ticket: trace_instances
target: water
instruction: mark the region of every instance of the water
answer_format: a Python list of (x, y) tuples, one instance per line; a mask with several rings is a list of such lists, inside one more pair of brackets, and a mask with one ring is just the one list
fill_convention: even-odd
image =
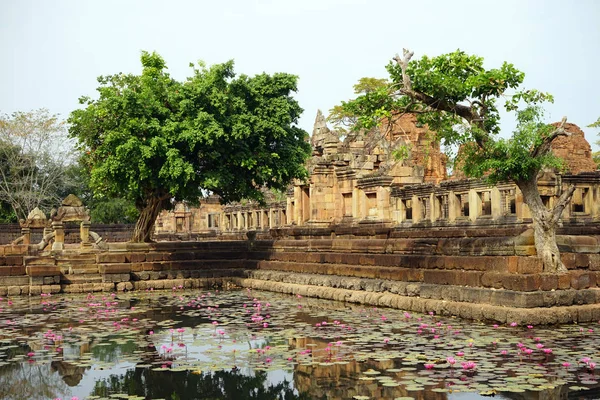
[(0, 399), (100, 399), (353, 399), (443, 399), (464, 400), (479, 399), (492, 394), (501, 399), (589, 399), (600, 398), (595, 362), (600, 360), (600, 343), (597, 324), (550, 327), (496, 326), (450, 318), (277, 294), (244, 290), (226, 291), (184, 291), (174, 287), (174, 291), (79, 296), (67, 295), (0, 299)]

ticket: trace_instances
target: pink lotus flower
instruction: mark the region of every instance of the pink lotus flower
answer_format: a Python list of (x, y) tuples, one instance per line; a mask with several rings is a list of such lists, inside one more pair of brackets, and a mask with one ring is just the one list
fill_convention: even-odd
[(453, 367), (456, 362), (456, 360), (451, 356), (449, 357), (447, 357), (447, 362)]
[(515, 322), (511, 322), (510, 325), (512, 327), (516, 327), (518, 324)]
[(456, 355), (460, 357), (464, 356), (464, 352), (460, 351), (455, 354), (458, 354)]
[(542, 351), (546, 354), (550, 354), (552, 353), (552, 349), (548, 348), (544, 348)]
[(472, 361), (468, 361), (466, 362), (462, 362), (461, 365), (464, 370), (472, 370), (476, 369), (476, 363)]
[(568, 368), (571, 364), (568, 362), (563, 362), (562, 365), (563, 367)]
[(594, 370), (596, 366), (596, 363), (594, 362), (590, 362), (588, 363), (588, 367), (590, 370)]
[(429, 363), (425, 364), (424, 363), (424, 367), (428, 370), (430, 370), (434, 368), (435, 366), (435, 364)]

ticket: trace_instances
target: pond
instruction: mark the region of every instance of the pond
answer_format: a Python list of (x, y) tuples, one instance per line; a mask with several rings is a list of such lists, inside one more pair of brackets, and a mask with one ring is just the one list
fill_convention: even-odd
[(587, 399), (600, 398), (596, 363), (600, 358), (599, 325), (595, 324), (544, 327), (511, 325), (501, 326), (444, 317), (285, 295), (245, 290), (217, 291), (192, 291), (175, 288), (171, 291), (153, 291), (80, 296), (62, 295), (0, 299), (0, 398), (5, 399), (319, 399), (482, 399), (492, 395), (501, 399)]

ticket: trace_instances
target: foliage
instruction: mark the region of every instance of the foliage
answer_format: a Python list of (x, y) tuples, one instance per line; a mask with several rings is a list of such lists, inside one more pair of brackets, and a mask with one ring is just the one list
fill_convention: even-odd
[[(368, 106), (374, 102), (374, 99), (380, 99), (387, 96), (388, 80), (369, 77), (364, 77), (359, 79), (358, 83), (354, 85), (354, 93), (361, 96), (356, 100), (364, 98), (366, 101), (357, 103), (351, 102), (344, 102), (340, 105), (336, 105), (329, 111), (329, 115), (327, 119), (336, 129), (340, 133), (345, 134), (350, 129), (354, 128), (358, 123), (358, 118), (368, 112)], [(367, 110), (362, 109), (363, 106), (367, 106)]]
[[(416, 114), (418, 123), (429, 127), (446, 148), (460, 146), (454, 166), (462, 169), (467, 176), (487, 179), (490, 183), (513, 180), (520, 189), (532, 215), (536, 250), (543, 263), (545, 272), (565, 272), (566, 268), (562, 263), (555, 236), (560, 217), (576, 187), (572, 186), (562, 192), (550, 211), (543, 205), (537, 185), (537, 176), (544, 167), (560, 167), (561, 163), (551, 154), (551, 143), (556, 137), (567, 134), (564, 129), (565, 118), (557, 127), (542, 123), (541, 103), (554, 101), (551, 95), (535, 90), (522, 90), (524, 74), (506, 61), (500, 68), (486, 69), (482, 58), (459, 50), (432, 58), (425, 56), (418, 60), (412, 60), (414, 53), (404, 49), (402, 58), (397, 55), (387, 67), (392, 82), (386, 88), (367, 93), (341, 105), (342, 110), (355, 116), (356, 124), (354, 129), (371, 129), (382, 122), (394, 122), (393, 118), (406, 113)], [(506, 111), (516, 113), (518, 125), (510, 139), (497, 138), (500, 128), (500, 109), (502, 101)]]
[(59, 192), (62, 199), (72, 193), (81, 199), (86, 207), (90, 210), (91, 221), (94, 223), (115, 224), (131, 224), (135, 222), (139, 216), (139, 212), (132, 201), (121, 197), (109, 197), (100, 192), (95, 196), (89, 184), (89, 171), (81, 162), (71, 165), (66, 169), (63, 182)]
[[(600, 168), (600, 151), (598, 151), (593, 153), (593, 159), (599, 170)], [(589, 127), (596, 128), (600, 128), (600, 117), (599, 117), (596, 122), (593, 123), (589, 125)], [(598, 140), (597, 142), (596, 140), (596, 145), (600, 146), (600, 140)]]
[[(84, 97), (79, 100), (86, 108), (72, 112), (70, 119), (70, 134), (78, 140), (90, 172), (90, 185), (94, 192), (114, 196), (122, 196), (134, 202), (139, 210), (153, 210), (154, 217), (141, 213), (144, 219), (153, 221), (161, 208), (169, 206), (171, 200), (195, 200), (207, 191), (218, 194), (225, 203), (244, 199), (263, 200), (262, 187), (284, 190), (293, 179), (307, 176), (303, 164), (309, 154), (309, 145), (304, 141), (308, 133), (295, 126), (302, 110), (291, 94), (297, 90), (297, 77), (284, 73), (235, 76), (232, 61), (206, 68), (201, 62), (185, 82), (175, 81), (166, 71), (166, 64), (158, 54), (143, 52), (141, 59), (143, 69), (141, 75), (119, 74), (99, 77), (98, 100)], [(146, 220), (144, 230), (152, 228)]]
[(30, 211), (37, 207), (47, 211), (58, 204), (61, 199), (59, 194), (66, 168), (72, 160), (73, 148), (67, 137), (64, 122), (59, 120), (58, 115), (52, 115), (45, 109), (26, 112), (16, 112), (10, 115), (0, 115), (0, 201), (10, 205), (15, 215), (19, 218), (26, 218)]
[[(530, 160), (532, 146), (540, 145), (556, 128), (542, 122), (543, 111), (539, 103), (553, 100), (551, 95), (535, 90), (519, 90), (524, 78), (524, 73), (518, 70), (511, 64), (504, 62), (500, 68), (485, 69), (483, 58), (457, 51), (432, 58), (425, 56), (418, 60), (407, 59), (403, 69), (402, 59), (397, 56), (387, 67), (391, 81), (386, 87), (362, 95), (340, 106), (345, 112), (357, 115), (355, 129), (371, 129), (393, 114), (416, 113), (418, 123), (429, 127), (446, 148), (457, 145), (462, 147), (459, 155), (461, 159), (459, 163), (468, 176), (485, 177), (492, 183), (500, 180), (519, 179), (535, 176), (540, 169), (546, 166), (559, 166), (559, 162), (551, 154), (545, 153)], [(509, 140), (497, 138), (500, 128), (499, 104), (503, 101), (504, 110), (516, 112), (519, 125)]]
[(549, 152), (536, 157), (530, 157), (530, 150), (541, 143), (544, 137), (548, 137), (556, 128), (542, 121), (543, 111), (540, 107), (531, 106), (517, 112), (518, 124), (511, 138), (505, 139), (490, 140), (485, 149), (469, 144), (463, 146), (463, 172), (468, 176), (478, 178), (484, 178), (491, 184), (512, 180), (519, 181), (531, 179), (535, 179), (538, 172), (546, 167), (562, 170), (564, 166), (563, 160), (557, 157), (553, 153)]

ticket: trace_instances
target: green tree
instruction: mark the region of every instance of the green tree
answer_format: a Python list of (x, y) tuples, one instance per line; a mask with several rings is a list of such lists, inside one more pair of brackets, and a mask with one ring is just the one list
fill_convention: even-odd
[[(358, 116), (356, 128), (373, 128), (383, 119), (391, 120), (392, 114), (415, 113), (419, 123), (428, 125), (437, 135), (437, 139), (447, 146), (456, 145), (461, 146), (458, 164), (468, 176), (485, 179), (491, 184), (501, 181), (514, 181), (523, 193), (525, 203), (529, 206), (532, 216), (536, 250), (543, 263), (545, 272), (562, 272), (567, 270), (561, 261), (555, 235), (561, 214), (573, 195), (574, 187), (570, 187), (561, 194), (552, 209), (548, 209), (543, 205), (537, 186), (538, 175), (545, 167), (560, 167), (562, 162), (551, 153), (551, 143), (556, 137), (569, 134), (563, 129), (566, 119), (556, 126), (546, 124), (542, 121), (543, 113), (540, 104), (554, 99), (549, 94), (534, 90), (520, 90), (525, 75), (511, 64), (505, 62), (500, 68), (484, 69), (483, 58), (458, 51), (431, 58), (425, 56), (418, 60), (412, 60), (413, 52), (404, 49), (402, 58), (397, 55), (387, 66), (391, 83), (383, 90), (372, 91), (342, 105), (345, 111)], [(510, 139), (497, 138), (500, 128), (499, 104), (502, 100), (505, 109), (516, 114), (518, 125)]]
[(61, 200), (59, 193), (64, 177), (66, 168), (73, 160), (73, 146), (68, 139), (64, 121), (60, 120), (57, 115), (52, 115), (45, 109), (26, 112), (16, 112), (10, 115), (0, 115), (0, 201), (10, 205), (15, 216), (20, 219), (24, 219), (34, 208), (38, 207), (47, 211), (58, 204)]
[(69, 119), (71, 136), (77, 138), (90, 171), (90, 185), (95, 193), (124, 197), (134, 202), (140, 213), (132, 238), (134, 242), (149, 241), (157, 215), (162, 209), (170, 206), (172, 199), (193, 201), (208, 191), (218, 194), (224, 202), (246, 199), (263, 200), (263, 187), (284, 190), (293, 179), (306, 176), (304, 163), (310, 152), (306, 132), (295, 125), (302, 110), (291, 94), (297, 90), (297, 77), (284, 73), (235, 76), (232, 61), (206, 68), (202, 63), (198, 68), (191, 65), (194, 74), (182, 83), (174, 79), (166, 72), (165, 62), (158, 54), (142, 52), (142, 75), (120, 74), (99, 77), (98, 100), (84, 97), (79, 100), (86, 108), (73, 111)]

